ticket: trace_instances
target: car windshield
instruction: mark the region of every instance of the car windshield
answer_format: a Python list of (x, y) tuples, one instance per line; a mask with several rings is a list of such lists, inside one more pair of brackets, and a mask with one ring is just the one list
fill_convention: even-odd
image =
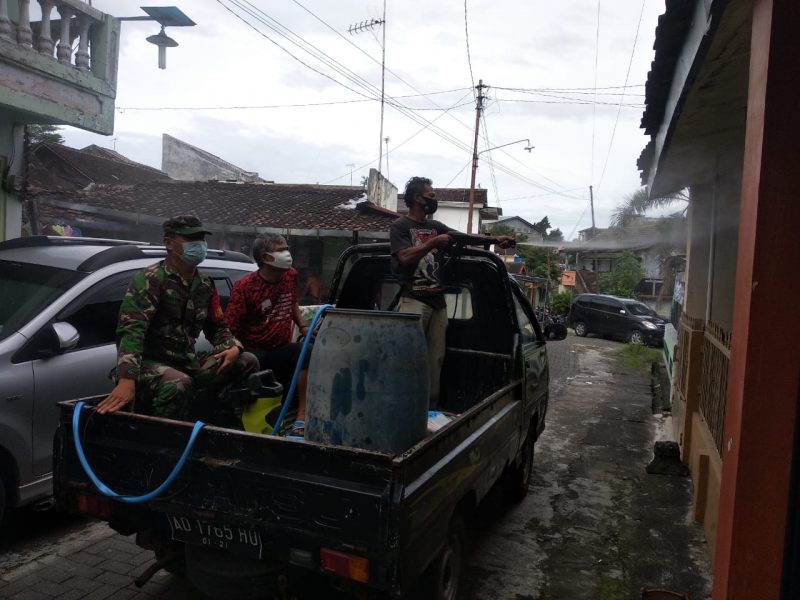
[(651, 308), (646, 305), (642, 303), (636, 302), (630, 302), (625, 305), (629, 313), (636, 316), (655, 316), (656, 314)]
[(26, 324), (56, 298), (85, 276), (80, 273), (48, 266), (0, 260), (0, 340), (5, 339)]

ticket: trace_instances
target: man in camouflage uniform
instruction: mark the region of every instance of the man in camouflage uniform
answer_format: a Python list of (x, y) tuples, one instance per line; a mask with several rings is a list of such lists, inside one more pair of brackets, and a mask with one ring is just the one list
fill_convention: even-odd
[[(226, 384), (239, 381), (258, 369), (258, 360), (251, 354), (242, 352), (242, 346), (225, 325), (222, 311), (214, 283), (196, 269), (206, 256), (206, 231), (197, 217), (186, 215), (164, 221), (164, 244), (167, 249), (167, 259), (135, 273), (121, 305), (117, 331), (117, 385), (98, 406), (98, 413), (115, 412), (137, 401), (136, 412), (177, 419), (186, 419), (194, 387), (207, 388), (211, 393), (217, 392)], [(211, 354), (195, 352), (195, 341), (202, 330), (213, 347)]]

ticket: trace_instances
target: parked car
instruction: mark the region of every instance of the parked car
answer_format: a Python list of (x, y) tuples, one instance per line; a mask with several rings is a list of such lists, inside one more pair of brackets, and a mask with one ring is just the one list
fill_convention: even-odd
[(623, 339), (630, 342), (660, 345), (663, 339), (665, 322), (656, 312), (645, 304), (635, 300), (608, 295), (592, 294), (579, 294), (570, 308), (569, 323), (579, 337), (592, 333)]
[[(0, 243), (0, 409), (0, 520), (6, 506), (20, 506), (48, 500), (52, 493), (52, 455), (53, 437), (58, 424), (58, 401), (102, 394), (114, 387), (109, 375), (116, 362), (115, 333), (119, 305), (134, 272), (165, 257), (167, 251), (163, 247), (137, 242), (83, 238), (33, 236)], [(213, 279), (224, 307), (234, 281), (257, 268), (247, 256), (236, 252), (209, 250), (209, 257), (199, 269)]]

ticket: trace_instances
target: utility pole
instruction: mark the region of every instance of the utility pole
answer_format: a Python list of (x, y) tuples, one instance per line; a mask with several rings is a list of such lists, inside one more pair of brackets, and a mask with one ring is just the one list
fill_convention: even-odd
[(383, 148), (384, 105), (385, 91), (385, 60), (386, 38), (386, 0), (383, 0), (383, 6), (382, 29), (382, 60), (381, 64), (382, 68), (381, 83), (381, 105), (380, 122), (379, 145), (379, 163), (378, 172), (381, 173)]
[(388, 180), (390, 176), (389, 163), (389, 143), (390, 139), (388, 136), (384, 138), (384, 141), (386, 145), (387, 165), (387, 172), (386, 177)]
[(356, 163), (349, 163), (344, 166), (350, 167), (350, 186), (354, 185), (353, 184), (353, 170), (356, 165), (354, 164)]
[(483, 108), (483, 101), (485, 97), (482, 93), (483, 88), (489, 86), (484, 86), (481, 79), (476, 87), (477, 91), (476, 104), (476, 112), (475, 129), (471, 178), (469, 197), (467, 229), (467, 233), (472, 234), (472, 226), (475, 190), (475, 181), (478, 164), (478, 148), (479, 131), (481, 112)]
[(589, 185), (590, 195), (590, 202), (591, 212), (592, 226), (593, 232), (592, 230), (592, 235), (594, 235), (595, 223), (595, 218), (593, 200), (593, 186)]

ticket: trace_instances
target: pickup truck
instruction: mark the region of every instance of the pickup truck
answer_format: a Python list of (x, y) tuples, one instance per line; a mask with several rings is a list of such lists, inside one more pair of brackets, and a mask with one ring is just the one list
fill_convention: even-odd
[[(157, 561), (148, 572), (162, 567), (184, 572), (194, 586), (213, 598), (260, 597), (286, 582), (286, 574), (315, 572), (332, 578), (336, 587), (362, 597), (457, 599), (467, 518), (494, 485), (499, 483), (512, 500), (520, 501), (528, 491), (536, 440), (543, 430), (548, 406), (548, 367), (545, 337), (523, 292), (509, 276), (502, 260), (486, 249), (458, 247), (444, 262), (449, 323), (438, 411), (454, 417), (448, 423), (399, 455), (205, 426), (181, 472), (164, 494), (142, 504), (126, 504), (103, 495), (89, 480), (77, 457), (71, 425), (77, 401), (60, 403), (60, 427), (54, 442), (55, 496), (60, 510), (95, 515), (125, 535), (137, 534), (138, 545), (155, 550)], [(80, 437), (89, 463), (106, 486), (122, 494), (143, 494), (163, 481), (184, 450), (193, 424), (124, 412), (99, 416), (90, 405), (101, 398), (88, 399), (79, 423)], [(331, 303), (340, 308), (387, 310), (400, 287), (391, 274), (388, 244), (350, 246), (340, 259), (331, 287)], [(565, 338), (565, 327), (549, 335), (550, 340)]]

